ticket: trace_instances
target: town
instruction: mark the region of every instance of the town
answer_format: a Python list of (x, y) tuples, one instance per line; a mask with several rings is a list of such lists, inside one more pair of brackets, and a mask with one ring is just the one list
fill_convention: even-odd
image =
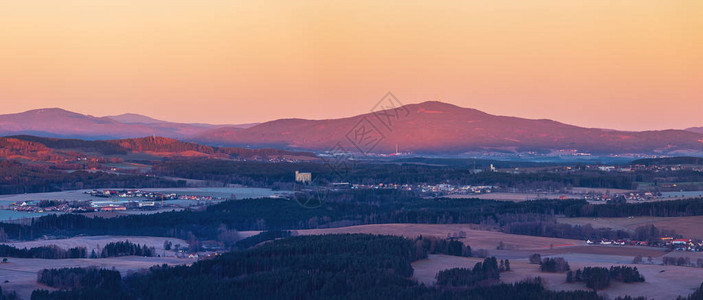
[[(187, 207), (199, 207), (230, 199), (231, 198), (215, 197), (207, 195), (198, 195), (154, 192), (135, 189), (127, 190), (111, 190), (94, 190), (85, 192), (86, 194), (96, 198), (95, 200), (76, 200), (72, 201), (52, 199), (40, 200), (29, 200), (10, 204), (7, 209), (20, 212), (46, 213), (50, 212), (63, 213), (115, 212), (132, 211), (153, 211), (161, 209), (181, 209)], [(105, 200), (97, 199), (98, 198), (105, 198)]]

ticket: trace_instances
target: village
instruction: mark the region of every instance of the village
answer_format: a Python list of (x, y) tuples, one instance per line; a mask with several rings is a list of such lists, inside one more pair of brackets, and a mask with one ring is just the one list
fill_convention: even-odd
[(411, 191), (415, 191), (420, 193), (423, 195), (442, 196), (451, 195), (459, 195), (480, 194), (491, 193), (498, 188), (494, 186), (483, 186), (463, 185), (459, 186), (445, 183), (432, 185), (430, 184), (412, 185), (406, 184), (388, 184), (380, 183), (378, 184), (355, 184), (350, 187), (353, 189), (387, 189)]
[(663, 237), (655, 241), (648, 242), (646, 241), (639, 241), (627, 239), (621, 239), (613, 240), (604, 238), (599, 240), (586, 240), (586, 244), (591, 245), (629, 246), (644, 246), (666, 248), (671, 251), (694, 252), (698, 252), (703, 251), (703, 241), (694, 241), (693, 239), (685, 238)]
[(52, 199), (42, 200), (30, 200), (19, 202), (14, 202), (7, 207), (7, 209), (20, 212), (45, 213), (51, 212), (64, 213), (114, 212), (127, 211), (148, 211), (166, 208), (180, 209), (185, 207), (209, 205), (217, 201), (223, 201), (228, 199), (220, 197), (215, 197), (207, 195), (199, 195), (168, 193), (162, 193), (149, 191), (133, 190), (93, 190), (84, 193), (96, 198), (106, 198), (103, 200), (78, 200), (72, 201)]

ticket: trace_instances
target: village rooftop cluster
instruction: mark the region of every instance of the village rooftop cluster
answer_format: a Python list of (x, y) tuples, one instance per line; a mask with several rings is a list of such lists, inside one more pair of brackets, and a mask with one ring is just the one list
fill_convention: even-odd
[(599, 244), (597, 245), (630, 246), (647, 246), (665, 248), (676, 251), (697, 252), (703, 251), (703, 241), (695, 241), (691, 239), (685, 238), (664, 237), (650, 243), (645, 241), (627, 240), (620, 239), (616, 240), (605, 239), (597, 240), (587, 240), (585, 244), (592, 245)]
[(177, 208), (181, 206), (165, 201), (180, 200), (195, 201), (187, 206), (193, 206), (207, 205), (215, 201), (222, 201), (227, 199), (219, 197), (171, 193), (164, 193), (136, 190), (93, 190), (85, 193), (97, 198), (107, 198), (103, 200), (95, 200), (71, 201), (50, 199), (44, 200), (31, 200), (13, 203), (7, 208), (16, 211), (41, 213), (48, 212), (79, 213), (103, 211), (151, 210), (168, 207)]

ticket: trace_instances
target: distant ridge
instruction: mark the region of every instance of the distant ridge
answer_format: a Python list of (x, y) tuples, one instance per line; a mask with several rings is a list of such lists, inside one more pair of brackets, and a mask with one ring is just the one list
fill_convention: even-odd
[(625, 153), (671, 155), (703, 155), (703, 134), (680, 130), (629, 132), (578, 127), (550, 120), (538, 120), (492, 115), (474, 109), (464, 108), (438, 101), (430, 101), (417, 104), (410, 104), (383, 113), (399, 117), (389, 120), (391, 126), (385, 126), (379, 123), (378, 115), (372, 113), (346, 118), (326, 120), (283, 119), (263, 123), (247, 129), (235, 130), (228, 128), (220, 128), (207, 131), (192, 140), (213, 144), (259, 147), (263, 146), (324, 151), (339, 145), (346, 150), (359, 152), (368, 150), (348, 138), (349, 134), (362, 123), (371, 122), (376, 130), (382, 133), (382, 139), (369, 151), (373, 153), (394, 153), (397, 144), (402, 151), (417, 153), (450, 154), (473, 152), (529, 153), (534, 152), (545, 154), (559, 152), (593, 154), (621, 154)]
[(153, 124), (166, 123), (168, 122), (159, 120), (146, 116), (138, 114), (128, 113), (112, 116), (108, 116), (108, 118), (122, 123), (129, 124)]
[(216, 159), (282, 159), (311, 160), (316, 159), (316, 155), (309, 152), (296, 152), (277, 149), (248, 149), (232, 147), (216, 147), (181, 141), (174, 139), (156, 136), (131, 139), (107, 140), (92, 141), (76, 139), (61, 139), (22, 135), (18, 136), (0, 137), (0, 158), (9, 159), (19, 159), (44, 162), (63, 161), (68, 158), (91, 156), (96, 157), (119, 157), (133, 153), (149, 154), (153, 157), (194, 157)]
[(60, 138), (74, 138), (95, 140), (104, 139), (130, 138), (154, 135), (181, 139), (197, 135), (205, 131), (225, 126), (233, 128), (246, 127), (248, 125), (222, 125), (177, 123), (158, 120), (146, 116), (135, 114), (125, 114), (117, 116), (103, 117), (96, 117), (77, 113), (58, 108), (46, 108), (27, 111), (21, 113), (0, 115), (0, 135), (29, 135)]
[[(498, 153), (502, 155), (634, 155), (703, 156), (703, 133), (701, 128), (635, 132), (579, 127), (545, 119), (537, 120), (493, 115), (477, 110), (436, 101), (430, 101), (406, 105), (395, 109), (344, 118), (323, 120), (281, 119), (259, 124), (229, 125), (189, 124), (168, 122), (137, 114), (125, 114), (108, 117), (94, 117), (56, 108), (38, 109), (16, 114), (0, 115), (0, 136), (22, 135), (89, 140), (109, 140), (135, 138), (147, 136), (158, 136), (216, 146), (254, 148), (273, 148), (322, 152), (338, 146), (345, 151), (393, 154), (396, 150), (418, 154), (431, 154)], [(379, 138), (366, 145), (350, 138), (362, 124), (374, 129)], [(394, 117), (384, 120), (379, 118), (379, 113)]]
[(131, 113), (127, 113), (119, 115), (111, 116), (107, 117), (111, 119), (122, 123), (129, 124), (148, 124), (152, 125), (159, 124), (163, 125), (165, 124), (169, 124), (190, 125), (209, 129), (221, 127), (243, 128), (247, 128), (252, 127), (260, 123), (250, 123), (231, 125), (220, 125), (201, 123), (177, 123), (160, 120), (149, 117), (144, 115)]

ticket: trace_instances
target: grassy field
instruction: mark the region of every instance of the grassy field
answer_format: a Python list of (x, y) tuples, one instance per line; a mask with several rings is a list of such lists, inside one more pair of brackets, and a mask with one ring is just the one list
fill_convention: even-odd
[(689, 238), (699, 239), (703, 239), (703, 216), (694, 216), (690, 217), (642, 217), (620, 218), (559, 218), (557, 222), (575, 225), (581, 225), (590, 224), (595, 228), (610, 228), (618, 230), (627, 230), (632, 231), (638, 227), (652, 224), (661, 230), (672, 230), (679, 234)]
[(41, 284), (36, 283), (37, 274), (40, 270), (48, 268), (83, 267), (94, 266), (109, 269), (113, 268), (121, 272), (124, 277), (130, 272), (148, 268), (155, 265), (166, 264), (170, 265), (187, 264), (194, 262), (193, 259), (169, 257), (143, 257), (129, 256), (125, 257), (94, 259), (29, 259), (9, 258), (8, 263), (0, 263), (0, 286), (6, 291), (15, 290), (22, 299), (30, 299), (31, 292), (36, 289), (53, 289)]
[[(650, 247), (585, 245), (583, 241), (507, 234), (503, 233), (477, 230), (475, 225), (468, 224), (452, 225), (428, 224), (378, 224), (326, 229), (304, 230), (297, 231), (300, 235), (346, 233), (364, 233), (397, 235), (411, 238), (419, 235), (445, 238), (447, 234), (462, 231), (466, 232), (466, 238), (460, 240), (475, 249), (487, 249), (490, 256), (495, 256), (499, 259), (510, 259), (513, 271), (501, 275), (504, 282), (516, 282), (527, 278), (539, 276), (545, 278), (547, 288), (554, 290), (564, 290), (587, 289), (583, 283), (565, 284), (565, 273), (540, 273), (537, 265), (529, 264), (528, 257), (535, 252), (545, 257), (565, 257), (573, 269), (591, 266), (609, 267), (613, 265), (630, 265), (635, 255), (652, 258), (652, 264), (636, 264), (648, 282), (637, 284), (627, 284), (614, 282), (611, 287), (599, 293), (612, 298), (625, 295), (644, 296), (654, 299), (671, 299), (681, 295), (687, 295), (700, 286), (703, 281), (703, 268), (664, 266), (660, 265), (663, 256), (688, 256), (693, 261), (703, 256), (699, 254), (674, 252), (668, 253), (663, 249)], [(413, 262), (414, 276), (418, 281), (427, 284), (433, 284), (438, 271), (457, 267), (471, 267), (483, 259), (472, 257), (467, 258), (442, 255), (432, 255), (427, 259)], [(504, 243), (507, 250), (495, 250), (500, 241)]]
[[(700, 286), (703, 281), (703, 268), (680, 267), (655, 265), (631, 265), (637, 267), (647, 282), (628, 284), (614, 281), (609, 288), (599, 291), (600, 295), (612, 298), (628, 295), (635, 296), (644, 296), (650, 299), (674, 299), (680, 295), (688, 295)], [(531, 264), (525, 259), (511, 259), (511, 271), (501, 273), (501, 282), (517, 282), (528, 278), (541, 277), (545, 280), (547, 288), (551, 290), (588, 290), (584, 283), (565, 283), (566, 273), (543, 273), (539, 271), (539, 265)], [(428, 259), (421, 260), (413, 263), (414, 277), (420, 282), (430, 285), (434, 284), (437, 271), (458, 267), (471, 267), (483, 259), (440, 255), (430, 255)], [(589, 266), (608, 267), (618, 264), (598, 262), (587, 262), (568, 260), (572, 270)]]
[(184, 247), (188, 245), (186, 241), (181, 239), (161, 237), (127, 236), (81, 236), (66, 239), (40, 240), (17, 242), (0, 243), (20, 248), (30, 248), (42, 246), (55, 245), (61, 248), (66, 249), (77, 247), (86, 247), (89, 254), (92, 250), (101, 251), (98, 249), (109, 243), (128, 240), (133, 243), (143, 245), (147, 245), (147, 247), (155, 247), (157, 255), (171, 257), (175, 256), (175, 252), (164, 250), (164, 242), (169, 241), (174, 245), (179, 244)]
[(323, 229), (297, 230), (298, 234), (303, 235), (328, 234), (341, 233), (360, 233), (393, 235), (413, 238), (420, 235), (425, 236), (431, 236), (441, 238), (445, 238), (450, 234), (454, 234), (462, 231), (466, 233), (466, 238), (459, 239), (463, 242), (470, 245), (474, 249), (495, 249), (502, 241), (505, 249), (522, 249), (527, 250), (544, 249), (566, 247), (584, 244), (584, 241), (567, 239), (540, 237), (508, 234), (497, 232), (477, 230), (475, 224), (373, 224), (371, 225), (365, 225), (335, 228)]

